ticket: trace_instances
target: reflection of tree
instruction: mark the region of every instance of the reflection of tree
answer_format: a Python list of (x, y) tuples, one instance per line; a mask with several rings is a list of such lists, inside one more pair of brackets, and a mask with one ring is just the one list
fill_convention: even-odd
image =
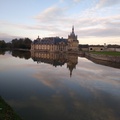
[(31, 56), (29, 51), (12, 51), (12, 56), (22, 58), (29, 59)]
[(5, 50), (0, 50), (0, 54), (3, 55), (5, 54)]
[(78, 56), (74, 54), (67, 54), (63, 53), (65, 54), (57, 53), (48, 53), (46, 52), (42, 53), (44, 52), (31, 51), (31, 55), (32, 59), (38, 63), (42, 63), (41, 62), (50, 64), (56, 67), (59, 66), (61, 66), (65, 64), (66, 63), (67, 63), (67, 67), (70, 71), (70, 78), (72, 76), (72, 72), (74, 68), (75, 69), (78, 62)]

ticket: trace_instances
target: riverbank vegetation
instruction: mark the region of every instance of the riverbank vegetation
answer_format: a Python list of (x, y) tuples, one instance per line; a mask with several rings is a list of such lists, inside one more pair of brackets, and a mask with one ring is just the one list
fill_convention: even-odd
[(110, 51), (93, 51), (89, 53), (98, 54), (105, 55), (116, 56), (120, 56), (120, 52)]
[(0, 96), (0, 120), (22, 120), (13, 110)]
[(6, 43), (4, 40), (0, 40), (0, 49), (31, 49), (31, 44), (32, 40), (28, 38), (21, 38), (17, 39), (18, 38), (14, 39), (10, 42)]

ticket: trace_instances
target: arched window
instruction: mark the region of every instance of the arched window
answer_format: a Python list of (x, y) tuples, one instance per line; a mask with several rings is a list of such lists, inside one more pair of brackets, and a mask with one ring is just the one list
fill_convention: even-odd
[(93, 48), (90, 48), (90, 50), (93, 50)]

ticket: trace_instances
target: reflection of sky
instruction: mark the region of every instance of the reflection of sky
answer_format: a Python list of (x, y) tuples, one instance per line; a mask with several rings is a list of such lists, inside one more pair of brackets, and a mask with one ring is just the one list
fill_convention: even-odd
[(66, 118), (71, 120), (80, 118), (81, 119), (86, 118), (86, 119), (90, 118), (96, 119), (105, 115), (103, 120), (107, 119), (112, 120), (116, 119), (117, 120), (119, 119), (118, 111), (120, 107), (120, 102), (119, 104), (120, 98), (120, 70), (113, 68), (95, 64), (85, 58), (78, 58), (78, 63), (76, 67), (73, 71), (72, 77), (69, 76), (69, 70), (66, 64), (61, 67), (54, 67), (51, 65), (43, 63), (38, 64), (33, 62), (32, 59), (27, 60), (13, 57), (9, 55), (0, 56), (0, 95), (7, 100), (12, 107), (23, 117), (27, 120), (27, 119), (32, 120), (30, 114), (38, 119), (42, 119), (42, 116), (45, 120), (49, 119), (44, 116), (52, 116), (53, 119), (57, 119), (58, 117), (62, 119)]

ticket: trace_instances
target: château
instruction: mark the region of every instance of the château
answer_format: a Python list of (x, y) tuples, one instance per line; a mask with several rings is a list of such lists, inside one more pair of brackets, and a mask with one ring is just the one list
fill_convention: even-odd
[(32, 42), (31, 47), (31, 51), (36, 51), (51, 52), (78, 52), (78, 48), (79, 42), (77, 39), (77, 35), (75, 35), (74, 30), (74, 25), (72, 28), (72, 32), (71, 32), (69, 36), (68, 34), (68, 39), (66, 39), (58, 37), (46, 37), (41, 39), (40, 37), (39, 39), (39, 35), (37, 39)]

